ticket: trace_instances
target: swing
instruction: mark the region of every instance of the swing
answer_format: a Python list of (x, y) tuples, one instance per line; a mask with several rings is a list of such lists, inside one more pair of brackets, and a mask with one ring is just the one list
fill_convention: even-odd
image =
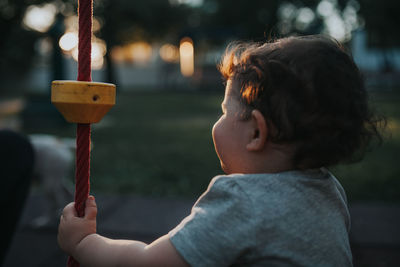
[[(93, 0), (78, 0), (79, 34), (78, 53), (78, 74), (77, 81), (53, 81), (51, 91), (51, 101), (68, 122), (77, 123), (76, 153), (75, 192), (74, 200), (75, 202), (75, 208), (79, 217), (84, 217), (85, 202), (89, 195), (90, 187), (90, 145), (91, 123), (98, 123), (102, 118), (111, 108), (115, 104), (116, 86), (112, 84), (95, 82), (91, 82), (91, 44), (92, 28)], [(73, 258), (69, 256), (67, 266), (70, 267), (78, 267), (79, 263)]]

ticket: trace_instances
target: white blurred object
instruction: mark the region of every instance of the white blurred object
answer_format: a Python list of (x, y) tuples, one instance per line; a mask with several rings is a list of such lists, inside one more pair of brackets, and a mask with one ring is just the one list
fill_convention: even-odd
[(57, 220), (63, 207), (68, 203), (73, 201), (73, 185), (71, 181), (67, 179), (70, 175), (73, 167), (74, 153), (76, 146), (75, 139), (71, 138), (60, 138), (55, 136), (42, 134), (33, 134), (28, 136), (35, 151), (34, 175), (38, 180), (39, 184), (43, 188), (49, 203), (49, 208), (47, 213), (39, 217), (33, 222), (33, 226), (38, 227), (44, 226), (50, 223), (54, 220)]

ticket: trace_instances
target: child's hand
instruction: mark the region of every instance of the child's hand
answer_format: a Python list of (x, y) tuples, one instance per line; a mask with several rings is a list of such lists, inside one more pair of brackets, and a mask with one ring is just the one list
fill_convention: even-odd
[(74, 251), (79, 243), (88, 235), (96, 233), (96, 223), (97, 207), (93, 196), (89, 196), (86, 202), (85, 211), (85, 215), (83, 218), (77, 217), (77, 213), (74, 206), (74, 202), (67, 205), (64, 209), (61, 216), (60, 221), (58, 232), (58, 243), (62, 250), (63, 250), (70, 255), (73, 255)]

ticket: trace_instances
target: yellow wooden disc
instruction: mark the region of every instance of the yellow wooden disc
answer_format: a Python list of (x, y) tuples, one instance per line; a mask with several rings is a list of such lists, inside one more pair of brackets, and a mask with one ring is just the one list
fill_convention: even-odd
[(94, 123), (99, 122), (115, 103), (116, 91), (116, 87), (114, 84), (95, 82), (71, 81), (53, 81), (51, 91), (51, 100), (52, 102), (68, 122), (77, 123)]

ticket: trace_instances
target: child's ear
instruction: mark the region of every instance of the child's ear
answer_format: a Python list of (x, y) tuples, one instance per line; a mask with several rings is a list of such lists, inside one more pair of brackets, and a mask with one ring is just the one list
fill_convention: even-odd
[(263, 149), (264, 148), (268, 133), (268, 129), (266, 121), (263, 115), (260, 111), (256, 109), (252, 111), (251, 116), (251, 128), (252, 126), (251, 133), (252, 134), (251, 138), (245, 148), (249, 151), (259, 151)]

